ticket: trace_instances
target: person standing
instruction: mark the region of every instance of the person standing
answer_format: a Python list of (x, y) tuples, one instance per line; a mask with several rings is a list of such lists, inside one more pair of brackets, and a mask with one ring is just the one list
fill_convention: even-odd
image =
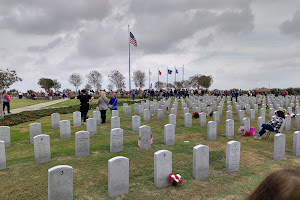
[(22, 99), (23, 95), (22, 96), (22, 92), (19, 92), (18, 96), (19, 94), (19, 99)]
[(6, 92), (4, 89), (2, 93), (3, 107), (3, 111), (5, 115), (4, 109), (5, 111), (5, 105), (7, 107), (7, 111), (9, 115), (10, 113), (10, 100), (9, 96)]
[(132, 99), (134, 102), (136, 94), (134, 89), (133, 88), (131, 95), (132, 93)]
[(89, 103), (95, 98), (91, 96), (86, 94), (86, 90), (81, 90), (80, 95), (79, 95), (74, 99), (77, 100), (79, 103), (80, 101), (80, 107), (81, 117), (83, 120), (83, 124), (85, 124), (86, 123), (87, 115), (89, 108)]
[(109, 102), (109, 107), (111, 111), (114, 110), (118, 110), (117, 101), (118, 103), (118, 101), (116, 97), (116, 93), (113, 93), (111, 98)]
[(102, 122), (100, 123), (104, 124), (106, 120), (106, 112), (108, 109), (108, 98), (106, 96), (106, 92), (102, 92), (101, 95), (100, 99), (99, 97), (98, 100), (98, 105), (101, 115)]

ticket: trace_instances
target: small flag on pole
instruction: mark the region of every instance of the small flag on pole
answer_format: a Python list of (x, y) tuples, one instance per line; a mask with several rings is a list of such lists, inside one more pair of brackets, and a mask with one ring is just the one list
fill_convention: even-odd
[(151, 85), (150, 84), (149, 89), (152, 89), (152, 82)]
[(137, 46), (137, 42), (133, 34), (130, 32), (130, 43), (134, 45), (136, 48)]
[(126, 88), (125, 84), (123, 82), (123, 88)]
[(175, 89), (178, 87), (176, 86), (178, 85), (174, 84)]
[(161, 75), (161, 71), (159, 69), (159, 75)]
[(178, 70), (176, 68), (176, 72), (178, 75)]
[(169, 70), (168, 68), (168, 74), (172, 74), (172, 70)]
[(166, 86), (164, 82), (163, 84), (163, 88), (167, 87)]
[(182, 87), (185, 87), (185, 85), (186, 84), (182, 83)]

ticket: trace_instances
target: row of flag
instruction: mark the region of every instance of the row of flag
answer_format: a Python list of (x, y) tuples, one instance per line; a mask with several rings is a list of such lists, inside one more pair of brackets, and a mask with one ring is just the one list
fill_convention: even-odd
[[(168, 69), (167, 73), (170, 74), (172, 74), (173, 71)], [(159, 75), (162, 75), (162, 73), (159, 69)], [(178, 70), (176, 69), (175, 68), (176, 72), (175, 70), (176, 74), (178, 74)]]

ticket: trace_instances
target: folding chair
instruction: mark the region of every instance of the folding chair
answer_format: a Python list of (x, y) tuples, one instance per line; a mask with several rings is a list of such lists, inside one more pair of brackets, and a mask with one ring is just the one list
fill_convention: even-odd
[[(279, 130), (278, 129), (278, 133), (281, 133), (285, 125), (285, 119), (284, 119)], [(264, 140), (270, 139), (269, 138), (270, 136), (272, 131), (269, 130), (267, 133), (267, 134)]]

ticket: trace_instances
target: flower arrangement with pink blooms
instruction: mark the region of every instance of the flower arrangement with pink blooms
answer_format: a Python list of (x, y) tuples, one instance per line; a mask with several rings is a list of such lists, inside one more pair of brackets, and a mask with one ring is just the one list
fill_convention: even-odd
[(168, 181), (169, 179), (170, 181), (173, 185), (173, 186), (182, 185), (183, 183), (182, 179), (181, 181), (181, 176), (178, 174), (174, 175), (176, 174), (172, 173), (169, 175)]

